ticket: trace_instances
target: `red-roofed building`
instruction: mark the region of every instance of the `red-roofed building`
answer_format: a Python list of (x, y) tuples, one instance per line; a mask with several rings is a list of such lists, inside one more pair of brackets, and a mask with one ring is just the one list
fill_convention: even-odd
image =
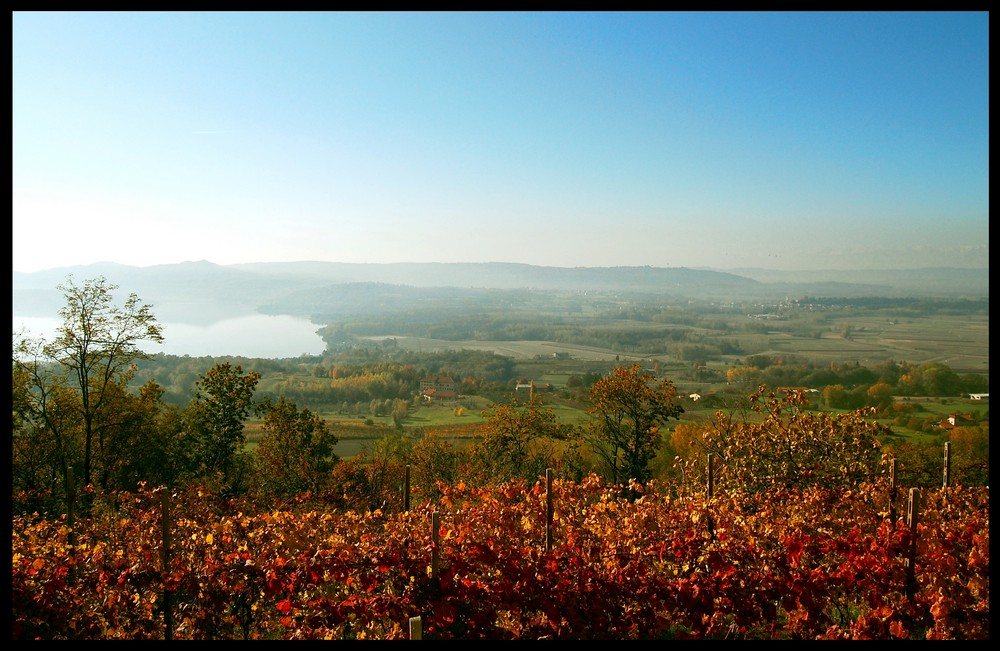
[(453, 400), (458, 398), (458, 394), (454, 391), (433, 389), (433, 388), (421, 390), (421, 396), (423, 400), (429, 402), (437, 400)]
[(456, 388), (455, 380), (451, 377), (446, 375), (438, 375), (434, 376), (427, 376), (420, 381), (420, 389), (422, 394), (426, 390), (431, 389), (438, 391), (449, 391), (454, 392)]

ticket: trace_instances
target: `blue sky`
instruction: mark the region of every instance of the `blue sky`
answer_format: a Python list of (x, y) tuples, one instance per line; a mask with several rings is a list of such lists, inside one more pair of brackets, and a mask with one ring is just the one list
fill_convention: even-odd
[(106, 261), (142, 266), (197, 260), (226, 264), (261, 261), (418, 262), (512, 262), (561, 267), (649, 266), (801, 270), (906, 268), (944, 266), (988, 268), (989, 13), (665, 13), (13, 12), (13, 267), (16, 272)]

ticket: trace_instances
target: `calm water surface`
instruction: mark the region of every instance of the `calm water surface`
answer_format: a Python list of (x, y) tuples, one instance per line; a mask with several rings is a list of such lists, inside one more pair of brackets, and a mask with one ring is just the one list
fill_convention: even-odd
[[(286, 358), (324, 353), (326, 343), (315, 333), (319, 326), (305, 319), (282, 315), (249, 315), (223, 320), (207, 325), (197, 325), (162, 322), (164, 340), (161, 345), (144, 343), (142, 347), (148, 352), (184, 356), (242, 356), (256, 358)], [(49, 317), (13, 317), (13, 327), (16, 333), (23, 325), (32, 335), (51, 339), (61, 320)]]

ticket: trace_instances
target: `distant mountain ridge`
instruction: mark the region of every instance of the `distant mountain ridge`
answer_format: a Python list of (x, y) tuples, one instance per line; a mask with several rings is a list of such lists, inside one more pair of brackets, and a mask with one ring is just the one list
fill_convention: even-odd
[(948, 267), (881, 270), (792, 271), (769, 270), (756, 268), (731, 269), (727, 272), (768, 284), (823, 285), (830, 283), (842, 283), (864, 286), (876, 285), (892, 288), (892, 295), (896, 296), (901, 292), (907, 296), (964, 297), (989, 297), (989, 269), (957, 268)]
[(390, 263), (284, 262), (223, 265), (202, 261), (144, 267), (105, 263), (13, 274), (13, 312), (20, 316), (55, 316), (65, 301), (56, 287), (71, 274), (78, 283), (101, 275), (118, 286), (121, 294), (136, 293), (144, 303), (150, 303), (161, 322), (205, 323), (255, 313), (282, 314), (305, 317), (377, 311), (388, 306), (406, 307), (483, 299), (490, 291), (517, 290), (615, 293), (621, 295), (664, 295), (705, 300), (776, 300), (809, 296), (962, 297), (989, 298), (988, 271), (950, 268), (879, 271), (784, 272), (755, 269), (723, 271), (710, 269), (646, 267), (555, 267), (510, 263)]

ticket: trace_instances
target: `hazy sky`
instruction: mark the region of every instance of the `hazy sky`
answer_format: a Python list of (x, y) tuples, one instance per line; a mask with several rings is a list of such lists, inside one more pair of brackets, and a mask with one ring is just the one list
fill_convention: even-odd
[(108, 260), (138, 266), (206, 259), (219, 264), (262, 261), (419, 262), (516, 262), (548, 266), (758, 267), (789, 270), (951, 266), (989, 268), (989, 13), (443, 13), (13, 12), (13, 268), (28, 271)]

